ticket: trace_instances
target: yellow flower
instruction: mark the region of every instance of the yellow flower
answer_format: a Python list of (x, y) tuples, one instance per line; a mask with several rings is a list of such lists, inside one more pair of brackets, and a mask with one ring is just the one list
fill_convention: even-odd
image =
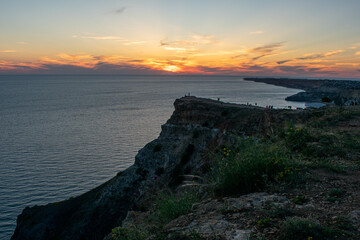
[(314, 238), (310, 236), (306, 239), (311, 240)]

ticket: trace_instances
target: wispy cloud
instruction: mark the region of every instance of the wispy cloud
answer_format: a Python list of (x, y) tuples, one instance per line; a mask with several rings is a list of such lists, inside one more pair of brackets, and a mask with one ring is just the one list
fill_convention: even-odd
[(356, 55), (360, 55), (360, 51), (359, 51), (354, 54)]
[(341, 53), (345, 51), (343, 50), (334, 50), (336, 51), (331, 51), (324, 53), (316, 53), (306, 54), (302, 57), (300, 57), (292, 59), (283, 60), (276, 62), (279, 64), (281, 64), (293, 61), (302, 60), (313, 60), (328, 57), (340, 54)]
[(255, 35), (264, 34), (264, 31), (258, 30), (260, 31), (255, 31), (248, 33), (251, 35)]
[(39, 63), (32, 63), (16, 62), (12, 62), (1, 60), (0, 61), (0, 70), (7, 72), (13, 70), (17, 72), (24, 70), (29, 71), (36, 69), (39, 69), (43, 67), (43, 65)]
[(111, 40), (126, 41), (126, 39), (122, 37), (116, 36), (84, 36), (74, 35), (71, 37), (79, 39), (85, 39), (102, 40)]
[(102, 41), (100, 40), (107, 41), (113, 41), (122, 42), (124, 46), (137, 45), (147, 43), (147, 41), (134, 41), (118, 36), (84, 36), (74, 35), (71, 37), (78, 39), (84, 39), (97, 40)]
[(128, 8), (124, 6), (120, 8), (115, 10), (114, 13), (119, 14), (121, 14)]
[(164, 49), (167, 50), (171, 51), (175, 51), (179, 53), (191, 52), (195, 52), (199, 50), (195, 48), (187, 48), (175, 47), (165, 46)]
[(246, 58), (246, 59), (251, 61), (255, 61), (261, 58), (270, 56), (281, 53), (279, 50), (282, 46), (283, 47), (285, 42), (276, 42), (278, 43), (273, 43), (264, 45), (257, 47), (243, 50), (242, 52), (244, 52), (242, 54), (234, 56), (233, 59), (240, 58)]
[(16, 44), (23, 45), (27, 44), (27, 42), (21, 41), (17, 42), (16, 43)]
[(15, 50), (0, 50), (0, 53), (14, 53), (18, 51)]
[(147, 43), (147, 41), (128, 41), (123, 44), (128, 46), (131, 45), (137, 45)]
[(210, 45), (218, 43), (218, 40), (216, 40), (215, 36), (209, 35), (192, 35), (189, 39), (185, 40), (180, 40), (170, 41), (166, 38), (160, 41), (160, 46), (166, 48), (164, 47), (181, 48), (185, 49), (187, 48), (191, 48), (190, 50), (195, 51), (194, 46), (206, 45)]
[(268, 54), (273, 52), (277, 50), (284, 45), (284, 42), (280, 42), (276, 43), (268, 44), (266, 45), (250, 49), (249, 52), (252, 52), (264, 54)]

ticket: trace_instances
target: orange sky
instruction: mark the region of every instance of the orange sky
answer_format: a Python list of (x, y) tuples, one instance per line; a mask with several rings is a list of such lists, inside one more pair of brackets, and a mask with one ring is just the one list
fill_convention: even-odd
[(334, 0), (326, 1), (326, 6), (322, 0), (292, 2), (283, 0), (265, 1), (196, 1), (182, 1), (178, 3), (163, 0), (153, 1), (91, 1), (79, 0), (74, 2), (66, 0), (60, 3), (39, 0), (31, 3), (25, 0), (11, 1), (5, 0), (0, 10), (0, 27), (2, 34), (0, 41), (0, 74), (143, 74), (207, 74), (255, 76), (282, 76), (352, 78), (360, 78), (360, 31), (358, 25), (360, 18), (356, 11), (360, 8), (360, 1), (349, 0), (346, 5)]

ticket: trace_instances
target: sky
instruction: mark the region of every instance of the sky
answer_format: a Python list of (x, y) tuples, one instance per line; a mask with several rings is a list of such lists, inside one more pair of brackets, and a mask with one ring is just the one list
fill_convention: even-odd
[(211, 0), (183, 0), (179, 1), (161, 0), (66, 0), (59, 1), (40, 0), (0, 0), (0, 74), (202, 74), (258, 76), (345, 78), (360, 78), (360, 0), (355, 0)]

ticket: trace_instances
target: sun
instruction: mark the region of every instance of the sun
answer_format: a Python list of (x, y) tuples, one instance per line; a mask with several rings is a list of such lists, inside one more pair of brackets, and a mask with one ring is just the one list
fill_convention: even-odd
[(181, 68), (177, 66), (173, 65), (166, 65), (168, 66), (164, 66), (163, 69), (163, 70), (171, 72), (177, 72), (181, 70)]

